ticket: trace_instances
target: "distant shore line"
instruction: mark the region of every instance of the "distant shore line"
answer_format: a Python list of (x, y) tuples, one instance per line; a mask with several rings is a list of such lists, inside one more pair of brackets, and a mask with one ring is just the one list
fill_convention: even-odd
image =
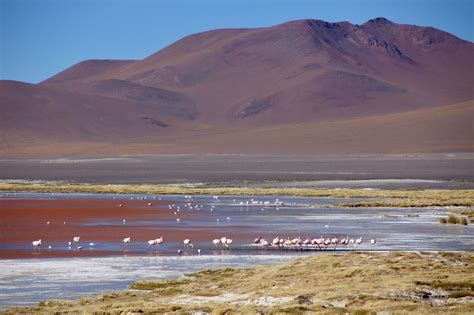
[[(253, 195), (319, 197), (327, 197), (349, 199), (337, 205), (343, 207), (465, 207), (474, 207), (474, 189), (418, 189), (414, 190), (396, 189), (335, 188), (272, 188), (208, 186), (201, 187), (179, 184), (105, 184), (23, 181), (0, 181), (0, 193), (79, 193), (102, 194), (138, 194), (171, 195), (185, 194), (198, 195)], [(375, 198), (380, 200), (357, 202), (349, 200), (353, 198)]]

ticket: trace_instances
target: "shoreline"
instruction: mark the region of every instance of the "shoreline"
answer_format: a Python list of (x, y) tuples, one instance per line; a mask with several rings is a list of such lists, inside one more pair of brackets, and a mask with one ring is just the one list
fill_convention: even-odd
[[(98, 194), (118, 194), (181, 195), (189, 194), (196, 195), (236, 195), (275, 196), (273, 195), (308, 197), (329, 197), (347, 199), (349, 201), (338, 205), (345, 207), (425, 207), (437, 206), (442, 207), (448, 206), (474, 207), (474, 189), (377, 189), (355, 188), (280, 188), (258, 187), (239, 187), (217, 186), (196, 187), (191, 185), (173, 184), (164, 185), (150, 184), (102, 184), (82, 183), (11, 181), (0, 181), (0, 193), (75, 193)], [(380, 198), (388, 200), (363, 202), (350, 202), (349, 198)]]
[(5, 310), (5, 314), (14, 313), (113, 312), (179, 312), (183, 313), (202, 312), (209, 313), (213, 312), (248, 313), (297, 312), (326, 313), (357, 312), (365, 314), (370, 312), (387, 311), (412, 312), (421, 314), (440, 313), (468, 313), (474, 306), (474, 252), (352, 252), (345, 254), (321, 254), (296, 258), (286, 263), (244, 268), (205, 269), (176, 279), (138, 281), (131, 285), (127, 291), (103, 293), (92, 297), (84, 297), (74, 301), (62, 300), (44, 301), (33, 307), (16, 307)]

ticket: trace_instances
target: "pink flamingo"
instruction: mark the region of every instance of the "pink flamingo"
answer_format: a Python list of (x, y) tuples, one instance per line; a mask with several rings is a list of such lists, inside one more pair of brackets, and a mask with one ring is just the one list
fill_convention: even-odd
[(189, 247), (193, 248), (193, 245), (190, 239), (185, 239), (184, 241), (183, 239), (184, 247), (188, 248), (186, 247)]
[(41, 244), (41, 239), (37, 240), (32, 242), (32, 245), (35, 251), (37, 248), (39, 251), (39, 247), (40, 247), (42, 243)]

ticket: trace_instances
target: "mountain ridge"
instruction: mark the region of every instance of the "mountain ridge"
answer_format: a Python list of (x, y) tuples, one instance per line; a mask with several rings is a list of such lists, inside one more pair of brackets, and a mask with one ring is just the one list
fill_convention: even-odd
[[(141, 60), (86, 60), (76, 64), (32, 87), (8, 84), (0, 81), (0, 107), (8, 110), (0, 119), (1, 126), (11, 126), (15, 122), (18, 135), (36, 133), (30, 122), (23, 117), (36, 116), (28, 111), (38, 111), (43, 120), (37, 122), (36, 137), (46, 144), (53, 134), (60, 134), (65, 124), (60, 120), (48, 123), (38, 104), (49, 107), (51, 117), (60, 117), (67, 106), (69, 125), (78, 127), (72, 140), (86, 142), (101, 139), (126, 141), (149, 138), (150, 131), (158, 144), (165, 137), (177, 138), (194, 130), (256, 130), (263, 126), (281, 126), (304, 123), (320, 123), (368, 117), (377, 117), (469, 101), (473, 99), (474, 74), (474, 44), (434, 28), (395, 23), (384, 18), (374, 18), (360, 25), (344, 21), (333, 23), (312, 19), (295, 20), (269, 27), (237, 29), (219, 29), (189, 35)], [(8, 147), (15, 148), (15, 143), (5, 135), (2, 142)], [(2, 127), (2, 132), (20, 140), (12, 131)], [(203, 145), (214, 147), (203, 138)], [(112, 110), (114, 102), (121, 111)], [(18, 104), (14, 111), (11, 104)], [(91, 115), (95, 111), (98, 117)]]

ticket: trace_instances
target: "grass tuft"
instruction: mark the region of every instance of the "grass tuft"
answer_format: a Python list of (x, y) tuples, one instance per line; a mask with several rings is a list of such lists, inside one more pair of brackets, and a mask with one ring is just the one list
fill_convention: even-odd
[(458, 222), (458, 218), (454, 215), (449, 215), (447, 221), (448, 223), (453, 224), (457, 224)]
[(468, 222), (466, 218), (464, 217), (459, 217), (458, 222), (460, 223), (458, 224), (464, 225), (468, 225)]
[(149, 290), (166, 289), (172, 287), (181, 285), (186, 284), (190, 281), (186, 279), (181, 279), (179, 280), (157, 281), (138, 281), (130, 285), (130, 289), (139, 290)]
[(449, 212), (460, 215), (465, 216), (472, 222), (474, 222), (474, 209), (455, 209)]
[(439, 223), (446, 224), (446, 223), (453, 224), (468, 225), (468, 221), (466, 217), (462, 216), (457, 216), (453, 214), (449, 214), (448, 218), (441, 218), (439, 219)]

